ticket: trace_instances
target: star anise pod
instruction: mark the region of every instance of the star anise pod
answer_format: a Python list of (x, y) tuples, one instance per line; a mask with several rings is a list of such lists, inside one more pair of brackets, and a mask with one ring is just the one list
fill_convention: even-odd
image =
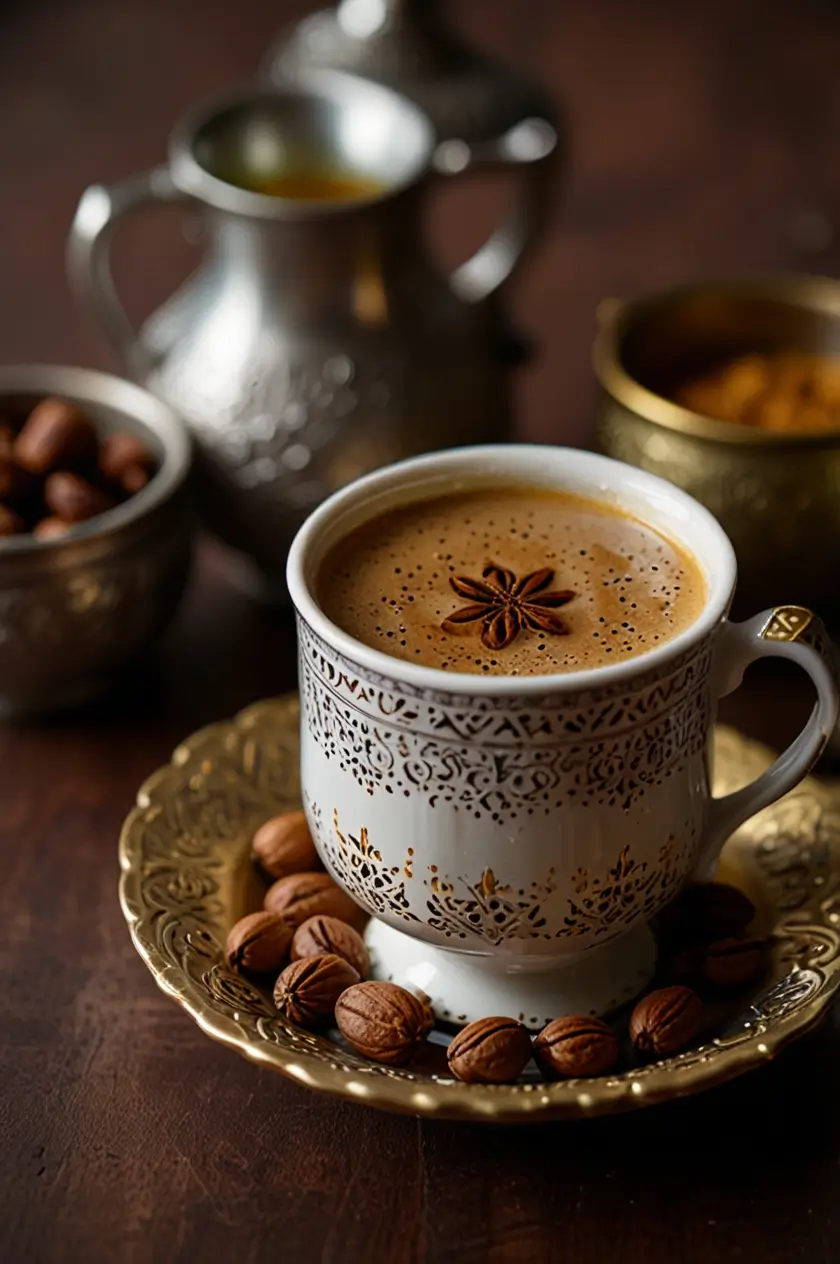
[(510, 645), (524, 628), (550, 635), (566, 635), (569, 628), (556, 610), (576, 596), (571, 590), (545, 591), (554, 578), (554, 571), (549, 568), (537, 570), (517, 580), (513, 572), (491, 562), (483, 570), (481, 580), (463, 576), (451, 576), (449, 582), (454, 591), (472, 603), (452, 613), (442, 624), (444, 631), (456, 631), (461, 625), (481, 621), (481, 641), (488, 649), (498, 650)]

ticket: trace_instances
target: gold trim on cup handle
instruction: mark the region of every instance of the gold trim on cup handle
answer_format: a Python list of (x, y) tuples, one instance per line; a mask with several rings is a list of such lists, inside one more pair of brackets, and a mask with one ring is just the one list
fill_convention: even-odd
[(712, 876), (724, 844), (734, 831), (748, 819), (786, 794), (802, 780), (822, 753), (837, 723), (840, 701), (836, 671), (831, 659), (830, 642), (819, 619), (808, 609), (796, 606), (779, 606), (742, 623), (725, 622), (720, 632), (716, 663), (718, 697), (725, 696), (739, 686), (748, 665), (764, 656), (786, 658), (798, 664), (811, 678), (817, 692), (817, 702), (805, 727), (767, 771), (745, 787), (728, 795), (710, 801), (704, 841), (694, 872), (695, 880), (707, 880)]

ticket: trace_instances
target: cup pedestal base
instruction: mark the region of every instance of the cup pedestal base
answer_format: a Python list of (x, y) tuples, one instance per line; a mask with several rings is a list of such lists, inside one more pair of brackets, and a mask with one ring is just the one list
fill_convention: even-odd
[(373, 978), (391, 981), (427, 995), (438, 1019), (458, 1026), (482, 1017), (500, 1015), (513, 1017), (538, 1030), (555, 1018), (567, 1015), (602, 1015), (627, 1002), (643, 990), (653, 976), (656, 957), (655, 943), (649, 927), (642, 925), (606, 945), (565, 963), (555, 958), (482, 956), (432, 947), (373, 918), (365, 934), (371, 957)]

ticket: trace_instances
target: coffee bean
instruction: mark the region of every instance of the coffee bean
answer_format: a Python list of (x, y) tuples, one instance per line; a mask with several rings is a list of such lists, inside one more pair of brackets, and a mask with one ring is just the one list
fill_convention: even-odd
[(149, 474), (145, 469), (138, 465), (134, 465), (126, 468), (121, 477), (120, 484), (123, 491), (128, 495), (134, 495), (143, 490), (149, 481)]
[(112, 433), (104, 436), (101, 441), (99, 455), (99, 470), (104, 478), (121, 483), (126, 472), (135, 468), (144, 470), (148, 476), (154, 465), (154, 459), (145, 444), (133, 435), (125, 433)]
[(44, 474), (59, 468), (73, 468), (94, 463), (97, 451), (97, 436), (91, 421), (72, 403), (58, 398), (48, 398), (41, 401), (30, 413), (15, 442), (15, 456), (20, 465), (34, 474)]
[(45, 541), (57, 539), (67, 534), (71, 525), (56, 516), (42, 518), (33, 528), (33, 534), (38, 540)]
[(50, 475), (45, 482), (44, 495), (46, 503), (54, 515), (66, 522), (75, 523), (85, 521), (106, 511), (114, 506), (115, 502), (110, 496), (77, 474), (61, 471)]

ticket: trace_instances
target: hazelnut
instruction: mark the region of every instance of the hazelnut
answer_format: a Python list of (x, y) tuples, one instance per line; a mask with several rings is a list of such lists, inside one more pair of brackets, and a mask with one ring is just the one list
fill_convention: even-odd
[(324, 914), (345, 921), (359, 928), (367, 918), (348, 895), (325, 873), (309, 873), (292, 874), (277, 881), (269, 889), (264, 898), (265, 909), (287, 919), (295, 926), (318, 914)]
[(569, 1016), (555, 1019), (541, 1031), (534, 1043), (535, 1057), (542, 1070), (551, 1078), (596, 1076), (612, 1071), (618, 1059), (619, 1047), (618, 1038), (610, 1027), (600, 1019), (587, 1016)]
[(486, 1017), (470, 1023), (455, 1036), (447, 1048), (447, 1058), (450, 1070), (459, 1079), (467, 1083), (501, 1084), (513, 1081), (518, 1078), (532, 1054), (531, 1042), (526, 1028), (519, 1021), (504, 1017)]
[(352, 965), (362, 980), (369, 974), (370, 964), (367, 948), (360, 934), (348, 924), (334, 917), (323, 915), (317, 915), (307, 919), (295, 931), (291, 947), (292, 960), (330, 953), (341, 957)]
[(315, 1027), (331, 1015), (342, 994), (359, 981), (358, 973), (346, 960), (334, 954), (325, 954), (295, 961), (285, 968), (279, 977), (274, 990), (274, 1001), (279, 1011), (291, 1021), (305, 1027)]
[(652, 992), (637, 1004), (631, 1016), (629, 1030), (631, 1039), (638, 1052), (645, 1054), (669, 1055), (676, 1052), (687, 1044), (697, 1035), (702, 1021), (703, 1009), (701, 999), (688, 987), (676, 985)]
[(342, 994), (335, 1007), (336, 1022), (343, 1037), (357, 1051), (375, 1061), (392, 1066), (402, 1066), (408, 1062), (433, 1025), (434, 1019), (430, 1008), (404, 988), (388, 981), (359, 982)]
[(293, 927), (281, 918), (264, 911), (258, 911), (242, 918), (232, 927), (227, 938), (226, 955), (230, 968), (247, 970), (257, 973), (278, 973), (287, 957), (293, 934)]
[(296, 873), (312, 871), (320, 866), (305, 815), (303, 811), (292, 811), (270, 818), (255, 833), (252, 844), (252, 854), (266, 872), (277, 879)]

